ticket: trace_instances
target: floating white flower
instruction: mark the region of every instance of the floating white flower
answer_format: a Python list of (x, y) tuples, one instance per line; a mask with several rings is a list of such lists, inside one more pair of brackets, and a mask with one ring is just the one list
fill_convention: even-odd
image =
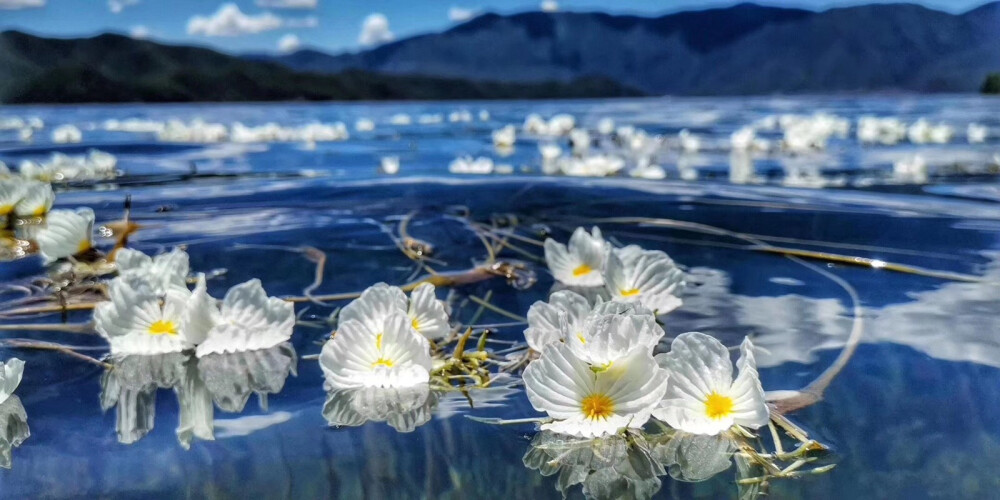
[(0, 217), (6, 217), (14, 211), (16, 205), (21, 199), (23, 195), (24, 185), (20, 179), (14, 178), (9, 179), (0, 180)]
[(38, 231), (35, 237), (41, 255), (46, 263), (50, 263), (59, 259), (81, 254), (93, 248), (93, 241), (92, 237), (95, 218), (94, 212), (89, 208), (81, 208), (76, 210), (59, 209), (49, 212), (45, 221), (45, 226)]
[(204, 278), (200, 277), (194, 292), (172, 288), (162, 296), (155, 293), (150, 285), (140, 279), (118, 277), (109, 284), (109, 301), (100, 304), (95, 308), (94, 317), (96, 330), (109, 341), (112, 354), (157, 354), (181, 351), (193, 347), (201, 342), (213, 324), (215, 302), (207, 293)]
[(666, 390), (666, 372), (658, 367), (651, 354), (644, 348), (637, 348), (608, 367), (594, 367), (576, 356), (567, 344), (553, 343), (546, 348), (539, 359), (529, 364), (522, 375), (529, 400), (536, 410), (545, 412), (556, 421), (541, 425), (543, 430), (584, 437), (597, 437), (613, 434), (626, 427), (638, 428), (646, 423), (652, 410)]
[(435, 287), (430, 284), (422, 284), (415, 288), (411, 294), (407, 314), (411, 321), (411, 325), (418, 333), (431, 340), (437, 340), (447, 337), (451, 332), (451, 327), (449, 323), (449, 316), (443, 303), (436, 298)]
[(356, 320), (349, 320), (340, 324), (334, 337), (325, 343), (320, 356), (320, 363), (325, 376), (327, 389), (337, 389), (367, 387), (407, 387), (428, 382), (431, 365), (430, 347), (428, 341), (412, 329), (410, 317), (397, 312), (390, 315), (384, 322), (384, 329), (375, 335), (363, 324)]
[(670, 312), (682, 304), (681, 299), (676, 296), (684, 285), (684, 274), (667, 254), (661, 251), (644, 250), (636, 245), (632, 245), (619, 249), (615, 249), (608, 258), (604, 274), (604, 279), (608, 292), (613, 300), (627, 302), (636, 301), (660, 315)]
[(436, 298), (434, 285), (424, 284), (414, 289), (409, 300), (401, 289), (384, 283), (378, 283), (365, 290), (360, 297), (349, 304), (340, 312), (339, 321), (343, 323), (352, 320), (359, 321), (370, 334), (375, 335), (383, 331), (386, 320), (394, 313), (403, 313), (409, 316), (412, 328), (432, 341), (446, 337), (451, 331), (448, 315), (443, 303)]
[(339, 323), (343, 324), (352, 320), (360, 323), (369, 334), (373, 336), (383, 332), (385, 323), (389, 316), (396, 312), (406, 312), (408, 308), (408, 302), (405, 293), (399, 288), (382, 283), (378, 283), (366, 289), (360, 296), (342, 309), (338, 318)]
[(604, 279), (602, 275), (610, 248), (609, 244), (603, 239), (600, 229), (595, 226), (589, 234), (584, 228), (578, 227), (569, 239), (568, 246), (549, 238), (545, 242), (544, 248), (546, 263), (556, 279), (566, 285), (589, 287), (600, 286), (604, 284)]
[(24, 184), (20, 199), (15, 206), (14, 211), (17, 215), (22, 217), (41, 216), (47, 213), (51, 208), (55, 198), (51, 185), (43, 182), (28, 182)]
[(11, 358), (5, 363), (0, 363), (0, 403), (4, 402), (11, 397), (21, 381), (23, 375), (24, 361), (17, 358)]
[(591, 306), (589, 302), (584, 296), (569, 290), (564, 290), (553, 293), (550, 297), (548, 302), (542, 301), (537, 301), (530, 307), (527, 315), (528, 327), (524, 332), (527, 343), (535, 351), (541, 352), (545, 346), (553, 342), (565, 341), (567, 334), (574, 335), (582, 331), (585, 318), (591, 311)]
[(399, 173), (400, 167), (400, 160), (398, 156), (387, 156), (381, 158), (378, 170), (379, 173), (387, 175), (395, 175)]
[(516, 141), (516, 128), (512, 125), (507, 125), (492, 132), (492, 138), (494, 146), (500, 148), (508, 148), (514, 145)]
[(676, 429), (694, 434), (715, 435), (726, 431), (735, 425), (757, 429), (769, 421), (769, 412), (757, 373), (752, 344), (748, 338), (741, 344), (741, 355), (736, 365), (739, 371), (735, 379), (728, 349), (721, 342), (703, 333), (691, 332), (679, 335), (673, 342), (669, 353), (658, 355), (656, 361), (670, 373), (670, 380), (663, 400), (654, 412), (654, 416)]
[(650, 354), (664, 334), (663, 330), (657, 323), (652, 311), (633, 303), (606, 302), (597, 305), (587, 317), (578, 331), (567, 332), (566, 343), (578, 358), (588, 363), (596, 370), (609, 369), (614, 367), (615, 363), (636, 348), (643, 349)]
[(214, 353), (231, 353), (267, 349), (278, 345), (290, 339), (295, 322), (294, 304), (278, 298), (268, 297), (259, 280), (253, 279), (229, 289), (221, 304), (221, 311), (217, 314), (211, 314), (210, 318), (213, 324), (204, 341), (197, 346), (196, 355), (200, 357)]
[(140, 251), (126, 248), (122, 248), (116, 253), (115, 260), (119, 273), (122, 277), (139, 279), (149, 284), (155, 294), (163, 295), (171, 288), (187, 290), (187, 277), (189, 270), (189, 256), (183, 249), (175, 248), (169, 252), (151, 257)]

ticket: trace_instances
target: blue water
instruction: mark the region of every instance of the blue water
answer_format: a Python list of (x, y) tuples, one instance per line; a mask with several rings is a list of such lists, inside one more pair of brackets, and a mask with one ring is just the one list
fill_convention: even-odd
[[(220, 271), (208, 288), (218, 298), (232, 285), (258, 277), (271, 295), (298, 295), (313, 282), (314, 265), (293, 249), (309, 245), (327, 253), (323, 284), (315, 293), (353, 292), (380, 281), (401, 285), (413, 277), (414, 266), (390, 241), (384, 230), (415, 209), (410, 234), (435, 245), (438, 271), (466, 270), (486, 256), (467, 220), (488, 222), (496, 215), (516, 216), (521, 234), (536, 236), (543, 230), (564, 241), (575, 226), (606, 217), (651, 217), (699, 223), (751, 235), (785, 246), (857, 256), (983, 278), (973, 282), (809, 260), (856, 289), (863, 308), (863, 342), (818, 403), (788, 417), (832, 449), (832, 472), (772, 484), (774, 498), (998, 498), (1000, 451), (1000, 209), (997, 183), (987, 176), (940, 180), (932, 185), (817, 190), (728, 184), (724, 174), (693, 182), (517, 176), (452, 176), (446, 166), (457, 154), (494, 155), (488, 132), (506, 123), (520, 124), (527, 113), (569, 112), (587, 124), (606, 116), (662, 134), (686, 128), (719, 141), (742, 125), (769, 113), (829, 111), (846, 117), (873, 114), (947, 121), (961, 131), (969, 121), (1000, 127), (1000, 99), (919, 96), (867, 98), (681, 99), (588, 102), (34, 107), (2, 108), (0, 116), (39, 116), (49, 125), (74, 122), (85, 131), (80, 145), (0, 143), (0, 161), (97, 148), (119, 155), (119, 167), (131, 175), (187, 172), (193, 160), (201, 173), (241, 174), (233, 177), (66, 190), (58, 193), (57, 207), (92, 206), (100, 223), (119, 219), (125, 194), (133, 196), (133, 219), (144, 226), (132, 239), (133, 246), (149, 253), (186, 244), (193, 271)], [(179, 392), (168, 385), (102, 411), (102, 367), (51, 352), (0, 347), (0, 358), (19, 357), (28, 363), (18, 391), (32, 435), (12, 451), (12, 469), (0, 471), (0, 498), (312, 498), (558, 498), (557, 476), (543, 476), (522, 462), (536, 431), (532, 425), (490, 426), (464, 417), (522, 418), (536, 415), (519, 386), (471, 394), (475, 408), (459, 393), (429, 396), (424, 404), (427, 422), (404, 434), (382, 422), (330, 429), (322, 413), (327, 397), (316, 355), (328, 330), (302, 324), (292, 337), (294, 375), (268, 364), (283, 386), (262, 398), (252, 393), (242, 412), (214, 409), (214, 441), (192, 438), (186, 450), (178, 436)], [(755, 340), (764, 390), (801, 389), (832, 364), (846, 343), (854, 315), (847, 291), (823, 273), (781, 256), (755, 251), (735, 238), (649, 225), (599, 223), (610, 239), (667, 251), (690, 275), (683, 307), (666, 317), (667, 338), (688, 331), (706, 331), (732, 346), (748, 334)], [(214, 121), (304, 123), (314, 119), (352, 123), (361, 115), (385, 121), (392, 113), (447, 113), (453, 109), (490, 110), (489, 122), (377, 128), (309, 151), (298, 145), (178, 145), (157, 143), (153, 137), (85, 129), (108, 118), (204, 118)], [(920, 150), (942, 161), (985, 162), (1000, 149), (996, 137), (983, 145), (859, 147), (853, 139), (833, 141), (829, 151), (804, 160), (830, 170), (876, 171), (892, 167), (886, 159)], [(522, 291), (497, 278), (457, 289), (459, 295), (493, 295), (492, 304), (523, 315), (533, 301), (545, 299), (554, 282), (542, 265), (507, 251), (502, 257), (520, 260), (537, 272), (538, 283)], [(735, 466), (701, 483), (686, 483), (662, 477), (659, 498), (736, 498)], [(105, 353), (97, 336), (24, 330), (1, 335), (66, 343), (95, 358)], [(123, 403), (152, 414), (150, 432), (130, 444), (122, 444), (117, 422)], [(3, 283), (24, 283), (45, 273), (39, 258), (0, 264)], [(319, 322), (344, 302), (296, 307), (305, 322)], [(379, 156), (399, 155), (402, 167), (399, 177), (375, 176)], [(505, 162), (537, 164), (535, 144), (526, 139)], [(726, 171), (727, 154), (705, 153), (704, 172)], [(497, 340), (521, 339), (522, 326), (496, 328)], [(479, 322), (502, 323), (510, 320), (488, 311)], [(465, 322), (475, 310), (467, 305), (454, 313)], [(195, 370), (194, 361), (179, 359), (179, 372)], [(68, 322), (87, 321), (87, 313), (70, 313)], [(768, 157), (759, 162), (780, 165), (781, 157)]]

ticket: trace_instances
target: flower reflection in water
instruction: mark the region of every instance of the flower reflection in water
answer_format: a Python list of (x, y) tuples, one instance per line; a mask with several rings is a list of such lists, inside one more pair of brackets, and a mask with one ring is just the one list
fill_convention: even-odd
[(473, 410), (500, 407), (510, 397), (519, 391), (519, 380), (507, 374), (498, 374), (487, 387), (471, 386), (467, 389), (450, 391), (431, 390), (428, 384), (399, 388), (370, 387), (347, 389), (335, 389), (328, 392), (322, 414), (330, 426), (356, 427), (371, 422), (384, 422), (399, 432), (408, 433), (430, 421), (431, 417), (442, 419)]
[(754, 498), (761, 493), (761, 484), (754, 476), (760, 473), (745, 456), (737, 452), (738, 446), (732, 437), (725, 435), (702, 435), (666, 430), (660, 433), (632, 431), (594, 439), (584, 439), (543, 431), (534, 436), (523, 460), (525, 466), (546, 476), (558, 475), (556, 489), (566, 497), (574, 486), (580, 485), (585, 497), (595, 499), (648, 499), (658, 493), (662, 486), (661, 477), (668, 475), (675, 481), (702, 482), (730, 469), (735, 458), (737, 465), (736, 473), (740, 498)]
[(178, 398), (179, 416), (176, 432), (181, 446), (187, 449), (194, 438), (214, 440), (214, 403), (224, 412), (242, 412), (252, 392), (260, 397), (261, 407), (266, 409), (266, 394), (280, 392), (288, 375), (296, 373), (296, 354), (291, 344), (283, 343), (268, 349), (226, 354), (214, 354), (196, 358), (186, 352), (155, 355), (112, 356), (109, 360), (113, 368), (106, 370), (101, 380), (101, 407), (106, 411), (114, 407), (117, 413), (116, 430), (120, 443), (131, 444), (141, 439), (151, 431), (155, 424), (156, 396), (159, 389), (172, 389)]
[(297, 375), (296, 366), (297, 358), (295, 350), (290, 343), (283, 343), (267, 349), (226, 354), (212, 354), (201, 357), (198, 361), (199, 372), (212, 395), (216, 405), (223, 411), (237, 413), (243, 411), (251, 393), (257, 394), (262, 409), (267, 409), (267, 395), (279, 393), (283, 388), (289, 374)]
[(330, 391), (323, 409), (323, 415), (331, 426), (348, 426), (353, 427), (362, 425), (369, 421), (384, 422), (400, 432), (410, 432), (429, 421), (441, 394), (431, 391), (426, 383), (405, 387), (365, 387), (349, 389), (339, 389)]
[(21, 382), (25, 363), (17, 358), (11, 358), (6, 363), (0, 362), (0, 467), (10, 469), (12, 461), (12, 449), (21, 445), (30, 435), (25, 408), (17, 396), (12, 393)]

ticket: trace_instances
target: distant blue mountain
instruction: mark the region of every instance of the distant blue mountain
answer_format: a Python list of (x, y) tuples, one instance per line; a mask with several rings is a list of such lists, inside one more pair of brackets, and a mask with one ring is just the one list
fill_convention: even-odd
[(534, 12), (511, 15), (485, 14), (441, 33), (416, 36), (358, 53), (331, 55), (309, 49), (282, 56), (253, 55), (248, 58), (272, 60), (301, 71), (332, 73), (352, 69), (388, 73), (516, 82), (567, 81), (584, 76), (601, 76), (653, 94), (750, 94), (790, 92), (894, 91), (898, 90), (976, 92), (988, 73), (1000, 70), (1000, 2), (993, 2), (958, 16), (911, 4), (885, 4), (833, 9), (821, 12), (743, 4), (732, 7), (675, 13), (658, 17), (621, 16), (602, 13)]

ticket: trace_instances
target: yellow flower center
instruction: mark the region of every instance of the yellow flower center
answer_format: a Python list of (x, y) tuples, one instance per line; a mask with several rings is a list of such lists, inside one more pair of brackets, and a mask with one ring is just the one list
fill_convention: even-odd
[(717, 420), (725, 418), (732, 414), (734, 404), (733, 400), (729, 397), (721, 395), (713, 391), (713, 392), (709, 394), (705, 401), (705, 413), (710, 419)]
[(76, 254), (80, 254), (83, 253), (91, 249), (91, 243), (88, 239), (84, 239), (79, 243)]
[(602, 420), (606, 419), (612, 415), (614, 410), (614, 402), (606, 395), (599, 393), (595, 393), (584, 398), (581, 403), (581, 409), (586, 418), (593, 420)]
[(177, 335), (177, 327), (173, 321), (159, 320), (150, 325), (148, 332), (151, 335)]
[(34, 210), (33, 213), (34, 216), (40, 216), (44, 215), (47, 211), (47, 209), (45, 205), (41, 205)]
[(8, 215), (13, 211), (14, 207), (14, 205), (0, 205), (0, 216), (3, 216)]
[(371, 364), (373, 369), (379, 366), (384, 366), (390, 369), (395, 363), (390, 359), (381, 357)]
[(636, 296), (640, 294), (640, 290), (636, 288), (632, 288), (627, 290), (623, 289), (620, 292), (623, 297), (629, 297)]
[(573, 270), (573, 276), (577, 277), (589, 274), (594, 270), (588, 264), (583, 264)]
[(412, 327), (416, 330), (420, 331), (420, 323), (418, 318), (414, 317), (411, 322)]

